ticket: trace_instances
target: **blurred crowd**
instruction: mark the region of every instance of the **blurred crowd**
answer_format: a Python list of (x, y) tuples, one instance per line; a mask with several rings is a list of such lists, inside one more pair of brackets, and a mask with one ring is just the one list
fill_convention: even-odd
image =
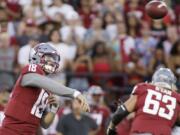
[[(89, 94), (88, 88), (93, 85), (97, 85), (102, 87), (104, 93), (92, 94), (98, 97), (104, 97), (102, 105), (105, 109), (103, 117), (109, 117), (110, 113), (113, 109), (112, 102), (119, 98), (126, 99), (126, 95), (130, 94), (133, 86), (137, 83), (144, 81), (150, 81), (152, 73), (159, 67), (168, 67), (176, 74), (178, 88), (180, 84), (180, 4), (179, 0), (165, 0), (169, 8), (169, 13), (165, 18), (158, 20), (153, 20), (147, 16), (144, 9), (145, 5), (149, 0), (1, 0), (0, 3), (0, 90), (4, 95), (4, 90), (11, 90), (18, 74), (20, 73), (22, 67), (29, 63), (29, 59), (32, 55), (34, 46), (41, 42), (49, 42), (56, 47), (61, 57), (59, 73), (53, 76), (54, 78), (70, 87), (75, 88)], [(105, 123), (99, 115), (92, 115), (98, 119), (97, 124), (101, 125)], [(104, 135), (103, 129), (100, 130), (98, 135)], [(67, 100), (65, 107), (71, 106), (68, 100)], [(95, 112), (101, 113), (101, 109)], [(64, 129), (62, 127), (58, 129)]]

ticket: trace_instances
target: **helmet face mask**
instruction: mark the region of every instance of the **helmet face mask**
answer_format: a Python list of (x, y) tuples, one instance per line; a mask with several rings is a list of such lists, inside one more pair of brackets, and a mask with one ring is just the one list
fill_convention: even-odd
[(35, 50), (35, 54), (31, 57), (30, 62), (30, 63), (35, 64), (36, 64), (40, 65), (46, 74), (51, 74), (56, 72), (59, 67), (60, 57), (61, 56), (57, 53), (56, 49), (49, 44), (47, 43), (42, 43), (38, 45), (33, 49)]
[(170, 69), (166, 68), (161, 68), (156, 71), (155, 72), (153, 75), (152, 79), (152, 83), (158, 86), (163, 87), (168, 89), (172, 89), (176, 82), (176, 78), (172, 71)]
[(46, 73), (51, 74), (57, 71), (55, 70), (58, 69), (59, 66), (57, 57), (55, 54), (54, 56), (50, 54), (45, 54), (47, 55), (43, 55), (42, 59), (43, 63), (42, 61), (43, 65), (42, 66), (43, 69)]

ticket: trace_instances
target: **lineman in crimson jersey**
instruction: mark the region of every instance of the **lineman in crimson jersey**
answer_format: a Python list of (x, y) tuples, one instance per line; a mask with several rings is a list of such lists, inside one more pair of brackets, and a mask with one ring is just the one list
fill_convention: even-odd
[(3, 121), (2, 126), (0, 129), (0, 135), (35, 135), (40, 125), (44, 128), (48, 128), (52, 122), (56, 113), (58, 109), (58, 104), (52, 93), (61, 96), (76, 98), (81, 102), (83, 112), (84, 111), (89, 111), (89, 107), (85, 99), (79, 91), (66, 87), (45, 76), (56, 72), (59, 66), (60, 57), (57, 52), (50, 44), (46, 43), (42, 43), (34, 47), (35, 53), (30, 60), (30, 64), (23, 68), (21, 73), (13, 89), (11, 97), (7, 106), (5, 110), (5, 117)]
[(131, 129), (131, 135), (171, 135), (171, 130), (175, 123), (180, 121), (180, 112), (180, 95), (174, 91), (172, 89), (176, 82), (176, 79), (174, 75), (170, 69), (164, 68), (159, 68), (154, 74), (152, 78), (152, 83), (142, 83), (135, 86), (131, 96), (130, 97), (124, 104), (120, 105), (114, 114), (110, 123), (107, 130), (107, 135), (116, 135), (116, 130), (115, 128), (118, 123), (131, 112), (136, 112), (136, 115), (133, 121)]

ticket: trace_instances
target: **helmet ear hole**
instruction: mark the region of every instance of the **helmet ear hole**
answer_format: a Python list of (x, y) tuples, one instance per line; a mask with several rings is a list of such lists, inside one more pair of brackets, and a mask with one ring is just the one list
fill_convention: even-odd
[(36, 58), (31, 58), (34, 60), (36, 60)]
[(30, 59), (30, 63), (35, 64), (36, 64), (40, 63), (40, 59), (35, 53), (34, 56)]

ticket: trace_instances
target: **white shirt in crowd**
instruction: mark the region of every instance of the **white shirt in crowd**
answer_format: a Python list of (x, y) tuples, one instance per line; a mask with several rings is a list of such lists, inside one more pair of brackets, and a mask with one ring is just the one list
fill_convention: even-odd
[(131, 52), (131, 51), (135, 49), (135, 40), (130, 36), (128, 36), (124, 37), (122, 36), (118, 38), (114, 41), (114, 43), (112, 47), (115, 52), (116, 52), (117, 56), (116, 56), (118, 60), (119, 55), (122, 50), (121, 49), (121, 44), (120, 40), (121, 38), (125, 38), (123, 44), (124, 44), (123, 47), (125, 54), (129, 56)]
[(52, 20), (56, 15), (57, 14), (61, 14), (66, 17), (68, 13), (69, 14), (72, 14), (70, 13), (75, 12), (72, 6), (68, 4), (62, 4), (64, 5), (60, 7), (54, 6), (46, 8), (46, 13)]
[[(31, 5), (32, 1), (33, 0), (19, 0), (19, 4), (22, 6), (26, 6)], [(44, 6), (47, 6), (51, 5), (53, 0), (42, 0)]]
[[(70, 26), (67, 25), (63, 27), (60, 29), (60, 32), (62, 36), (62, 40), (65, 41), (67, 40), (70, 34), (72, 34), (72, 30)], [(85, 32), (86, 34), (86, 29), (82, 26), (75, 26), (74, 30), (74, 34), (80, 38), (80, 40), (83, 40), (84, 38)]]
[(116, 38), (118, 34), (117, 27), (115, 24), (111, 24), (109, 25), (105, 28), (106, 34), (107, 32), (111, 41), (115, 39)]
[(2, 122), (5, 116), (3, 111), (0, 111), (0, 127), (2, 124)]
[(60, 69), (61, 71), (64, 67), (65, 61), (69, 60), (73, 60), (76, 54), (77, 46), (75, 45), (68, 45), (64, 43), (54, 44), (50, 42), (52, 46), (53, 45), (55, 47), (60, 55), (60, 60), (61, 58), (60, 63)]
[(29, 45), (26, 45), (20, 48), (19, 52), (18, 53), (18, 64), (23, 65), (21, 66), (29, 64), (29, 58), (35, 53), (31, 46), (32, 45), (27, 44)]
[(173, 46), (172, 43), (171, 43), (167, 40), (163, 42), (163, 46), (165, 54), (168, 56), (170, 55), (170, 52)]

